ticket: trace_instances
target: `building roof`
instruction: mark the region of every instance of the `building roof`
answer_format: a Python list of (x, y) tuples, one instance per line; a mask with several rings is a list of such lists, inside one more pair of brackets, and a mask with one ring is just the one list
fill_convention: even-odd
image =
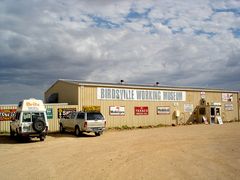
[(67, 83), (68, 83), (79, 86), (94, 86), (107, 87), (112, 88), (110, 87), (125, 88), (134, 88), (149, 89), (173, 90), (192, 91), (198, 91), (215, 92), (225, 92), (240, 93), (237, 91), (229, 90), (225, 89), (221, 89), (205, 87), (192, 87), (178, 86), (174, 86), (151, 84), (129, 84), (124, 82), (122, 83), (115, 83), (97, 82), (93, 82), (78, 80), (64, 79), (60, 79), (54, 83), (49, 89), (55, 84), (59, 81), (61, 81)]

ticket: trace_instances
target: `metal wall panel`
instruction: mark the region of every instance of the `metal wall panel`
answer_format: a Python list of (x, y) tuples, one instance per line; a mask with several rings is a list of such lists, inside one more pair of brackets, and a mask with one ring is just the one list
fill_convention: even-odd
[[(190, 120), (192, 118), (194, 118), (194, 111), (199, 104), (200, 106), (200, 100), (201, 98), (200, 91), (194, 91), (186, 90), (186, 101), (175, 102), (165, 101), (159, 101), (161, 102), (153, 101), (144, 101), (122, 100), (101, 100), (97, 99), (97, 87), (91, 86), (81, 86), (80, 93), (80, 102), (81, 106), (101, 106), (101, 111), (107, 119), (107, 127), (120, 127), (124, 125), (131, 126), (143, 126), (163, 124), (166, 125), (176, 124), (175, 110), (180, 110), (180, 116), (178, 119), (178, 123), (183, 124)], [(222, 92), (211, 92), (207, 91), (205, 95), (206, 97), (206, 101), (210, 104), (213, 102), (218, 102), (222, 104), (222, 115), (223, 121), (230, 121), (238, 119), (238, 100), (237, 93), (233, 93), (233, 102), (231, 102), (233, 105), (233, 111), (225, 111), (223, 105), (230, 102), (222, 102)], [(113, 116), (109, 115), (109, 106), (125, 106), (125, 116)], [(134, 106), (148, 106), (149, 111), (149, 115), (134, 115)], [(165, 114), (157, 115), (157, 106), (166, 106), (170, 107), (170, 114)], [(193, 105), (193, 112), (184, 112), (184, 105), (188, 104)]]
[[(10, 121), (0, 121), (0, 133), (6, 133), (10, 132)], [(6, 109), (17, 109), (17, 105), (0, 105), (0, 108), (1, 110)]]
[[(66, 105), (58, 104), (46, 104), (45, 107), (48, 108), (52, 108), (53, 112), (53, 117), (52, 119), (48, 119), (49, 125), (49, 132), (58, 132), (59, 130), (59, 123), (58, 112), (58, 108), (76, 108), (76, 110), (78, 110), (78, 106), (76, 105), (70, 105), (64, 104)], [(10, 121), (0, 121), (0, 133), (9, 133), (10, 131)], [(0, 108), (1, 109), (15, 109), (18, 107), (16, 106), (1, 105)]]

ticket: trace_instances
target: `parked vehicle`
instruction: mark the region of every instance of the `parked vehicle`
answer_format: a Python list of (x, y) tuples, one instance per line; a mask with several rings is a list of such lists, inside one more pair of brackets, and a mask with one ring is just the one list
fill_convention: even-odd
[(19, 102), (16, 113), (15, 119), (11, 122), (10, 123), (10, 136), (13, 137), (16, 135), (18, 137), (29, 137), (27, 138), (38, 137), (42, 142), (45, 139), (47, 134), (49, 125), (47, 120), (46, 109), (44, 105), (42, 100), (39, 100), (31, 98), (32, 99), (27, 99), (20, 102)]
[(106, 125), (106, 121), (103, 115), (99, 112), (85, 112), (79, 111), (81, 112), (72, 112), (66, 116), (60, 119), (60, 124), (59, 122), (60, 128), (60, 133), (64, 133), (66, 129), (68, 131), (73, 131), (76, 136), (79, 136), (84, 132), (90, 133), (91, 132), (95, 133), (96, 136), (100, 136), (103, 132), (105, 129)]

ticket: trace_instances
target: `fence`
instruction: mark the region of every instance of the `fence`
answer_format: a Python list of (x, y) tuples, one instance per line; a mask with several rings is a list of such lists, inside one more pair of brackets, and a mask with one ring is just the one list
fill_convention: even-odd
[[(71, 111), (76, 111), (78, 110), (78, 106), (76, 105), (69, 105), (65, 103), (61, 104), (45, 104), (45, 106), (47, 110), (47, 114), (49, 125), (49, 132), (55, 132), (59, 131), (59, 119)], [(17, 107), (17, 105), (0, 105), (0, 133), (9, 133), (10, 131), (10, 123), (12, 119), (13, 121)]]

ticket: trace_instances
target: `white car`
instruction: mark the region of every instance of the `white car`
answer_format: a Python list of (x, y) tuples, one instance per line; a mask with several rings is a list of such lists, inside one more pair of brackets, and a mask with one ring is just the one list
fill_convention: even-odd
[(46, 110), (42, 100), (31, 99), (27, 99), (20, 102), (18, 106), (15, 118), (11, 123), (10, 121), (10, 136), (13, 137), (17, 134), (17, 137), (26, 137), (30, 138), (32, 137), (36, 137), (40, 138), (41, 141), (44, 141), (48, 131), (48, 123), (47, 119)]
[(103, 132), (105, 129), (106, 125), (106, 121), (103, 115), (99, 112), (85, 112), (79, 111), (81, 112), (72, 112), (63, 118), (60, 119), (60, 124), (59, 122), (60, 128), (60, 133), (64, 133), (66, 129), (68, 131), (73, 131), (76, 136), (80, 136), (83, 132), (88, 132), (86, 133), (94, 132), (96, 136), (100, 136)]

